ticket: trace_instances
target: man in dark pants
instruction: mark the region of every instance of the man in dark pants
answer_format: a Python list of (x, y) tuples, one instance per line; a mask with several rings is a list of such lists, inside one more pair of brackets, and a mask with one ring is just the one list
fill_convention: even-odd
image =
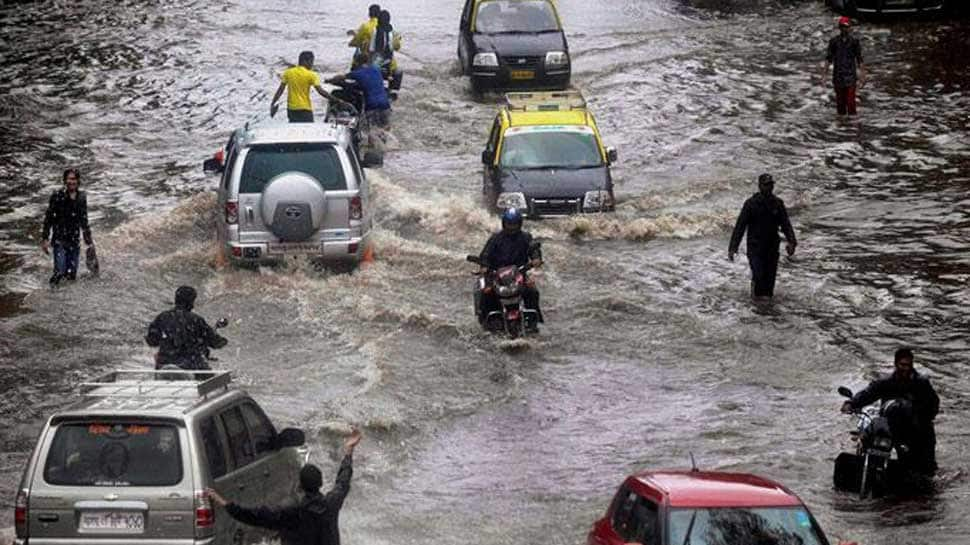
[(741, 240), (747, 230), (747, 254), (752, 273), (752, 296), (756, 299), (768, 299), (773, 297), (779, 254), (779, 229), (783, 232), (787, 241), (786, 250), (789, 256), (793, 255), (797, 242), (783, 200), (773, 195), (774, 181), (770, 174), (765, 173), (758, 177), (759, 192), (745, 201), (736, 223), (729, 246), (729, 260), (733, 261)]
[(254, 508), (244, 508), (224, 498), (213, 489), (207, 489), (208, 496), (218, 505), (224, 507), (230, 516), (239, 521), (251, 525), (278, 531), (282, 545), (340, 545), (338, 522), (339, 512), (349, 491), (352, 474), (352, 457), (354, 449), (363, 437), (359, 430), (354, 430), (344, 444), (344, 457), (339, 468), (335, 485), (326, 495), (321, 495), (322, 477), (320, 470), (310, 463), (301, 469), (299, 478), (304, 497), (299, 503), (291, 506), (275, 508), (265, 506)]
[[(479, 259), (482, 275), (509, 265), (538, 267), (542, 265), (542, 256), (538, 246), (534, 244), (532, 235), (522, 229), (523, 219), (522, 213), (517, 208), (509, 208), (502, 214), (502, 229), (489, 238), (480, 254)], [(528, 279), (522, 292), (522, 297), (526, 308), (536, 310), (538, 322), (544, 322), (539, 303), (539, 293), (532, 281)], [(482, 295), (481, 310), (484, 317), (490, 311), (499, 309), (500, 303), (496, 294)], [(526, 326), (533, 331), (537, 331), (537, 324), (527, 323)]]
[(856, 88), (864, 86), (866, 77), (859, 39), (851, 35), (851, 20), (847, 17), (841, 17), (838, 24), (840, 32), (839, 36), (833, 37), (828, 44), (826, 59), (823, 65), (823, 82), (830, 65), (833, 67), (832, 80), (836, 96), (837, 113), (841, 115), (856, 115)]
[(900, 457), (909, 469), (922, 473), (932, 475), (937, 469), (935, 454), (936, 439), (933, 421), (939, 412), (940, 400), (929, 380), (915, 371), (913, 364), (914, 358), (912, 351), (907, 348), (899, 348), (894, 355), (894, 372), (889, 376), (873, 381), (863, 390), (858, 392), (849, 400), (844, 403), (841, 409), (844, 414), (857, 411), (870, 404), (878, 401), (905, 400), (907, 403), (896, 419), (892, 414), (886, 414), (895, 440), (909, 441), (910, 452)]
[(160, 348), (156, 356), (156, 370), (171, 364), (186, 370), (205, 370), (210, 368), (206, 357), (208, 348), (222, 348), (227, 344), (228, 340), (217, 334), (213, 328), (209, 326), (203, 318), (192, 312), (197, 294), (195, 289), (189, 286), (181, 286), (175, 291), (175, 308), (159, 314), (150, 325), (145, 338), (147, 345)]
[(84, 242), (90, 249), (94, 246), (88, 221), (86, 198), (86, 194), (79, 190), (80, 180), (79, 170), (70, 167), (63, 172), (64, 189), (57, 190), (51, 195), (45, 215), (41, 246), (45, 254), (49, 254), (53, 245), (54, 271), (49, 283), (54, 287), (63, 279), (76, 279), (80, 249), (79, 231), (83, 236)]
[(280, 84), (276, 91), (271, 103), (270, 116), (275, 116), (278, 108), (277, 103), (284, 91), (288, 89), (287, 100), (287, 112), (289, 122), (314, 122), (313, 109), (310, 94), (311, 88), (315, 89), (319, 94), (330, 101), (343, 102), (324, 90), (320, 85), (320, 76), (313, 70), (314, 56), (311, 51), (304, 51), (299, 54), (298, 65), (292, 67), (283, 72)]

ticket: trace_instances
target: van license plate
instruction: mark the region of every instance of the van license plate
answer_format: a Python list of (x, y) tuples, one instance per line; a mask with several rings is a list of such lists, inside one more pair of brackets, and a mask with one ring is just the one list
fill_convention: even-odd
[(268, 245), (268, 253), (277, 254), (314, 254), (323, 252), (320, 243), (274, 243)]
[(516, 80), (523, 80), (534, 79), (536, 73), (532, 70), (510, 70), (510, 78)]
[(119, 533), (132, 534), (139, 534), (144, 532), (144, 514), (140, 512), (85, 512), (81, 514), (79, 524), (79, 530), (83, 531)]

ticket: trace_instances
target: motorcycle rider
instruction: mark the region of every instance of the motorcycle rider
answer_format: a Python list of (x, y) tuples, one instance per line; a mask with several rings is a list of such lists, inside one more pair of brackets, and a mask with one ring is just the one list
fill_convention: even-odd
[(361, 24), (356, 31), (347, 31), (351, 38), (347, 46), (355, 48), (354, 56), (352, 61), (351, 70), (356, 69), (361, 63), (360, 54), (368, 51), (368, 48), (378, 24), (378, 18), (382, 9), (379, 4), (371, 4), (368, 9), (368, 19)]
[(937, 468), (935, 456), (936, 439), (933, 420), (939, 412), (939, 398), (928, 378), (917, 373), (913, 366), (914, 355), (909, 348), (900, 348), (895, 352), (894, 361), (895, 370), (891, 375), (871, 382), (865, 389), (858, 392), (842, 405), (841, 412), (846, 413), (857, 411), (878, 400), (885, 402), (902, 399), (902, 403), (895, 404), (885, 412), (895, 441), (908, 445), (909, 453), (901, 453), (901, 458), (909, 468), (917, 472), (932, 475)]
[(206, 370), (210, 368), (206, 356), (208, 348), (222, 348), (227, 344), (228, 340), (217, 334), (213, 328), (209, 326), (203, 318), (192, 312), (197, 293), (195, 289), (189, 286), (180, 286), (175, 293), (175, 308), (161, 313), (150, 324), (145, 340), (148, 345), (159, 348), (156, 358), (156, 370), (168, 365), (173, 365), (186, 370)]
[[(530, 234), (522, 229), (523, 219), (522, 213), (517, 208), (508, 208), (502, 215), (502, 229), (491, 236), (480, 253), (480, 273), (485, 274), (509, 265), (538, 267), (542, 265), (541, 252)], [(526, 308), (537, 310), (538, 322), (544, 322), (539, 305), (539, 293), (532, 281), (528, 280), (523, 288), (522, 295)], [(492, 294), (482, 294), (480, 313), (485, 317), (490, 311), (498, 310), (500, 305), (496, 295)], [(532, 331), (537, 330), (537, 324), (526, 324)]]
[(389, 89), (394, 99), (396, 91), (400, 90), (404, 73), (398, 66), (394, 52), (401, 49), (401, 35), (394, 32), (390, 14), (387, 10), (381, 10), (378, 17), (378, 23), (371, 37), (368, 47), (368, 52), (370, 56), (370, 60), (379, 66), (383, 74), (389, 74)]

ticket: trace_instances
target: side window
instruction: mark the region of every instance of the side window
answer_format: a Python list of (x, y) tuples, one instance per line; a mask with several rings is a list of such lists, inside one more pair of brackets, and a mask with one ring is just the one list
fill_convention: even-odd
[(250, 433), (255, 451), (255, 457), (258, 459), (273, 452), (276, 434), (271, 422), (270, 422), (261, 409), (252, 403), (246, 403), (241, 406), (243, 416)]
[(226, 474), (228, 469), (223, 439), (219, 431), (215, 417), (208, 417), (200, 423), (200, 432), (209, 466), (210, 476), (213, 478), (217, 478)]
[(223, 424), (225, 428), (229, 445), (229, 449), (234, 463), (232, 467), (237, 468), (243, 467), (253, 462), (255, 458), (254, 450), (239, 407), (233, 407), (223, 412), (221, 416)]
[(222, 190), (229, 190), (229, 184), (231, 179), (237, 156), (238, 155), (234, 146), (228, 150), (228, 156), (225, 167), (222, 174)]
[(637, 542), (647, 545), (659, 543), (659, 522), (658, 507), (656, 503), (631, 491), (626, 491), (613, 515), (613, 528), (622, 539), (627, 542)]
[(472, 5), (474, 4), (474, 0), (466, 0), (464, 8), (462, 13), (460, 26), (460, 30), (468, 30), (470, 25), (470, 17)]
[(487, 141), (486, 149), (490, 154), (494, 154), (497, 148), (498, 141), (501, 130), (501, 125), (500, 118), (496, 118), (491, 131), (488, 142)]

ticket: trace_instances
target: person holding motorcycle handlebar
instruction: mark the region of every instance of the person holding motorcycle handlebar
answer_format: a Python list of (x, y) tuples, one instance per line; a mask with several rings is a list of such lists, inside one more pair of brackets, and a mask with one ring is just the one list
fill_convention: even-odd
[[(528, 268), (540, 267), (542, 263), (542, 255), (538, 245), (534, 243), (532, 235), (522, 229), (523, 221), (522, 213), (517, 208), (508, 208), (502, 215), (502, 229), (491, 236), (480, 253), (480, 271), (483, 275), (509, 265)], [(523, 301), (527, 308), (535, 309), (540, 323), (544, 321), (539, 305), (539, 293), (531, 279), (526, 284), (522, 293)], [(483, 297), (482, 312), (486, 314), (499, 308), (499, 302), (493, 293)]]
[(894, 358), (894, 372), (889, 376), (873, 381), (863, 390), (858, 392), (840, 408), (843, 413), (857, 412), (866, 406), (879, 400), (886, 402), (897, 400), (904, 401), (887, 408), (885, 415), (889, 420), (893, 436), (899, 438), (904, 443), (909, 445), (910, 451), (903, 460), (911, 470), (926, 474), (933, 474), (937, 468), (935, 455), (936, 439), (933, 421), (939, 412), (940, 400), (928, 378), (916, 372), (913, 366), (914, 355), (909, 348), (901, 348), (896, 351)]
[(145, 341), (150, 346), (159, 348), (156, 358), (156, 370), (169, 365), (174, 365), (185, 370), (209, 370), (207, 354), (209, 348), (221, 348), (227, 345), (227, 339), (221, 336), (200, 316), (192, 312), (197, 294), (195, 289), (189, 286), (180, 286), (175, 293), (175, 308), (160, 313), (149, 326)]

